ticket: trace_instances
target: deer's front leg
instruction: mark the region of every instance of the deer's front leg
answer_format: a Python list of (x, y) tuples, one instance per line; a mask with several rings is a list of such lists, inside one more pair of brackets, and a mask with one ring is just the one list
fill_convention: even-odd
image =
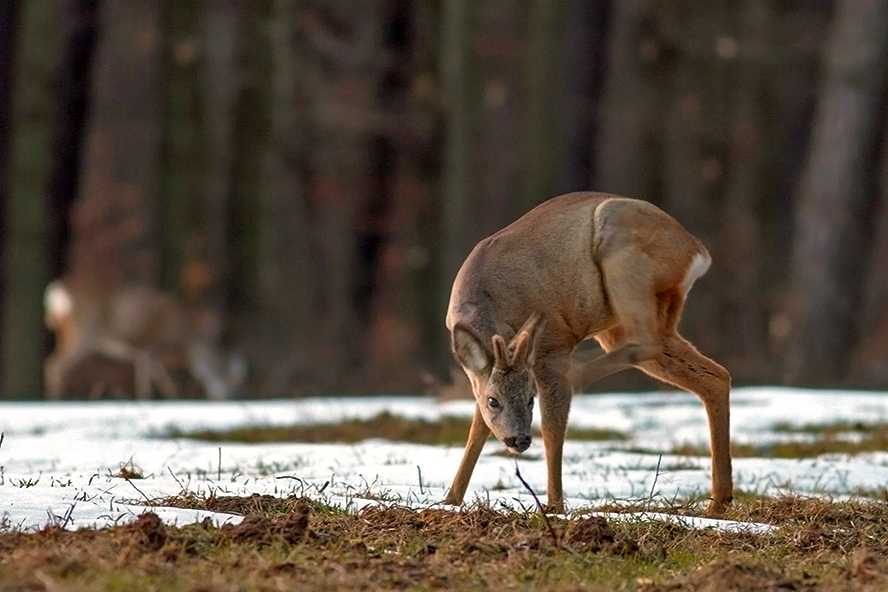
[(545, 449), (548, 476), (547, 489), (547, 512), (564, 513), (564, 499), (562, 481), (562, 468), (563, 448), (572, 395), (571, 384), (563, 371), (569, 363), (565, 362), (557, 368), (549, 367), (537, 372), (540, 403), (542, 436)]
[(87, 357), (91, 350), (88, 345), (79, 340), (73, 345), (54, 351), (44, 362), (44, 385), (46, 398), (50, 400), (60, 400), (63, 396), (68, 372)]
[(483, 419), (480, 409), (476, 403), (475, 411), (464, 455), (450, 489), (444, 500), (444, 504), (457, 505), (462, 504), (473, 471), (484, 445), (489, 436), (491, 431)]

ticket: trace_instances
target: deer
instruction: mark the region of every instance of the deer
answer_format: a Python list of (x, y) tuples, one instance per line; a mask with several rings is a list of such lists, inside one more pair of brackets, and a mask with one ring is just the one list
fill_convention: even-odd
[(469, 378), (476, 405), (463, 457), (443, 504), (461, 506), (472, 474), (483, 447), (491, 433), (516, 455), (527, 450), (532, 443), (531, 426), (535, 398), (539, 398), (541, 429), (547, 467), (547, 512), (563, 513), (562, 454), (572, 397), (571, 354), (580, 342), (594, 337), (605, 352), (575, 371), (587, 384), (632, 366), (665, 383), (694, 393), (703, 403), (709, 424), (711, 460), (711, 493), (706, 513), (720, 516), (733, 499), (729, 422), (730, 373), (700, 352), (676, 331), (689, 289), (710, 268), (711, 256), (701, 242), (672, 217), (649, 202), (602, 193), (576, 192), (549, 199), (475, 246), (455, 276), (446, 317), (454, 357)]
[(63, 397), (69, 372), (92, 355), (97, 354), (109, 359), (133, 365), (135, 395), (140, 399), (149, 399), (155, 387), (165, 398), (178, 398), (179, 391), (163, 360), (172, 358), (183, 360), (191, 376), (200, 383), (207, 398), (217, 400), (228, 399), (242, 378), (241, 368), (236, 365), (225, 364), (214, 343), (219, 325), (209, 313), (190, 307), (180, 299), (146, 285), (126, 285), (109, 289), (99, 284), (60, 278), (49, 283), (44, 293), (45, 323), (56, 335), (56, 347), (44, 362), (44, 379), (47, 398), (55, 401)]

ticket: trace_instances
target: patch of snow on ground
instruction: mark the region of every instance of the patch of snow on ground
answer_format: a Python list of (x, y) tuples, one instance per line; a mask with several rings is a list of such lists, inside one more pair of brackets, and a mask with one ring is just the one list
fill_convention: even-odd
[[(425, 508), (442, 500), (462, 456), (462, 446), (432, 446), (374, 440), (353, 444), (216, 444), (164, 436), (169, 433), (260, 425), (331, 422), (372, 417), (382, 412), (431, 420), (444, 416), (472, 417), (472, 401), (441, 402), (425, 397), (327, 397), (300, 400), (233, 402), (126, 402), (0, 403), (0, 431), (6, 435), (0, 450), (0, 525), (31, 530), (53, 522), (69, 528), (98, 527), (129, 521), (145, 510), (144, 502), (189, 491), (202, 495), (302, 495), (355, 509), (384, 500)], [(630, 436), (626, 442), (566, 442), (564, 457), (564, 487), (569, 509), (581, 509), (602, 501), (644, 501), (653, 493), (657, 499), (672, 499), (709, 491), (709, 459), (670, 455), (668, 451), (681, 444), (706, 445), (709, 433), (702, 405), (693, 395), (682, 393), (639, 394), (578, 395), (574, 399), (570, 424), (575, 427), (616, 429)], [(839, 421), (888, 422), (888, 395), (881, 393), (743, 387), (732, 392), (732, 438), (738, 442), (762, 443), (786, 437), (773, 431), (775, 425), (831, 424)], [(813, 459), (774, 459), (742, 458), (734, 460), (735, 486), (759, 494), (805, 493), (841, 496), (888, 485), (888, 452), (851, 456), (827, 455)], [(465, 500), (483, 500), (500, 507), (531, 508), (536, 504), (515, 475), (516, 461), (497, 454), (504, 447), (491, 441), (484, 449)], [(541, 443), (537, 441), (517, 462), (523, 478), (539, 493), (546, 491), (546, 471)], [(169, 523), (184, 524), (210, 518), (219, 523), (240, 521), (238, 516), (172, 508), (151, 508)], [(748, 528), (677, 517), (691, 527)], [(123, 466), (139, 469), (145, 478), (128, 481), (117, 476)]]

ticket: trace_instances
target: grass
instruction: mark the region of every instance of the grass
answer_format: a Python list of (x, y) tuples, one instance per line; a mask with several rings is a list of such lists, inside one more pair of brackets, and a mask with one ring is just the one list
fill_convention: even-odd
[[(181, 527), (165, 525), (150, 512), (127, 526), (69, 532), (52, 526), (37, 532), (17, 532), (0, 518), (0, 592), (161, 590), (179, 592), (303, 590), (307, 592), (383, 590), (413, 591), (491, 589), (513, 591), (634, 591), (643, 592), (740, 591), (856, 591), (888, 589), (888, 497), (883, 490), (869, 500), (837, 501), (793, 496), (766, 498), (740, 492), (725, 518), (774, 524), (779, 529), (771, 535), (700, 530), (654, 521), (607, 521), (578, 514), (564, 519), (477, 504), (457, 512), (434, 508), (415, 510), (388, 502), (353, 514), (303, 497), (197, 495), (190, 493), (151, 502), (155, 505), (203, 509), (245, 516), (240, 525), (216, 527), (210, 521)], [(452, 417), (433, 422), (383, 415), (331, 425), (271, 427), (215, 432), (178, 433), (169, 435), (223, 442), (355, 442), (373, 437), (431, 444), (463, 444), (470, 420)], [(888, 450), (888, 425), (833, 424), (801, 427), (778, 426), (777, 432), (799, 435), (799, 441), (735, 446), (734, 456), (812, 456), (825, 453)], [(597, 508), (613, 512), (648, 510), (693, 515), (704, 500), (690, 499), (628, 505), (615, 503)], [(604, 430), (572, 430), (571, 439), (626, 440), (626, 434)], [(141, 479), (141, 470), (130, 461), (121, 465), (118, 477)], [(682, 456), (707, 456), (707, 448), (687, 446), (672, 451)]]
[(242, 524), (218, 528), (207, 522), (177, 528), (163, 524), (150, 513), (129, 525), (100, 530), (65, 531), (51, 527), (35, 533), (0, 532), (0, 592), (30, 590), (103, 591), (160, 589), (169, 591), (288, 590), (320, 591), (397, 590), (637, 590), (645, 592), (708, 590), (790, 590), (847, 591), (888, 589), (888, 504), (876, 502), (836, 502), (798, 497), (742, 498), (728, 512), (727, 518), (772, 523), (781, 527), (773, 536), (693, 530), (658, 522), (607, 522), (599, 518), (550, 519), (556, 538), (538, 513), (496, 510), (481, 504), (456, 512), (434, 509), (415, 510), (397, 506), (370, 507), (354, 515), (307, 499), (264, 496), (202, 498), (191, 494), (162, 500), (163, 504), (232, 512), (246, 516)]
[(190, 432), (170, 431), (165, 436), (216, 442), (261, 443), (288, 442), (322, 443), (329, 442), (354, 443), (369, 439), (376, 438), (433, 445), (447, 445), (465, 442), (471, 421), (464, 418), (445, 416), (435, 421), (405, 418), (384, 412), (369, 419), (351, 419), (336, 423), (278, 426), (251, 426), (218, 431), (204, 430)]
[[(162, 506), (194, 508), (245, 516), (241, 524), (216, 527), (210, 521), (181, 527), (165, 525), (150, 512), (127, 526), (69, 532), (52, 526), (31, 534), (0, 527), (0, 592), (34, 590), (95, 591), (162, 590), (186, 592), (303, 590), (307, 592), (385, 590), (409, 591), (491, 589), (521, 592), (567, 590), (663, 592), (755, 590), (855, 591), (888, 589), (888, 504), (884, 493), (874, 500), (837, 502), (803, 497), (763, 498), (740, 493), (725, 518), (774, 524), (780, 528), (772, 535), (695, 530), (656, 521), (609, 521), (580, 515), (546, 520), (536, 512), (494, 508), (480, 503), (457, 512), (434, 508), (415, 510), (388, 502), (353, 514), (304, 497), (198, 495), (187, 493), (151, 503)], [(284, 441), (355, 442), (373, 437), (431, 444), (463, 444), (470, 420), (450, 417), (434, 423), (381, 414), (372, 418), (328, 425), (270, 427), (170, 435), (215, 441), (262, 442)], [(780, 431), (806, 437), (804, 441), (735, 448), (735, 455), (808, 455), (880, 446), (888, 431), (884, 426), (837, 424), (830, 426), (782, 427)], [(649, 510), (692, 515), (705, 500), (690, 499), (601, 506), (609, 512)], [(616, 441), (628, 439), (624, 433), (605, 430), (572, 430), (571, 439)], [(141, 470), (130, 461), (121, 465), (119, 476), (132, 480), (142, 477)], [(675, 452), (687, 456), (708, 455), (706, 448), (682, 447)]]
[[(326, 442), (353, 443), (375, 438), (429, 445), (460, 445), (465, 443), (471, 423), (471, 418), (446, 416), (434, 421), (405, 418), (385, 411), (369, 419), (351, 419), (335, 423), (280, 426), (252, 426), (219, 431), (205, 430), (188, 432), (171, 430), (163, 436), (217, 442), (260, 443), (287, 442), (321, 443)], [(587, 428), (571, 428), (567, 436), (573, 440), (596, 441), (620, 441), (629, 439), (626, 434), (615, 430)]]
[[(869, 424), (858, 422), (837, 422), (830, 424), (810, 424), (799, 427), (788, 424), (779, 424), (774, 427), (773, 432), (801, 436), (797, 439), (758, 444), (740, 443), (732, 443), (732, 454), (734, 458), (747, 457), (770, 458), (811, 458), (825, 454), (855, 454), (882, 451), (888, 451), (888, 423)], [(683, 456), (708, 456), (709, 452), (707, 446), (689, 445), (681, 445), (672, 449), (671, 454)]]

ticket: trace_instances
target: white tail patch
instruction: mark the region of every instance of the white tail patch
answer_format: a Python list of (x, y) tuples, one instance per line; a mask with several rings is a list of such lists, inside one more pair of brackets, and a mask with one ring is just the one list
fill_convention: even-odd
[(681, 285), (685, 297), (695, 281), (706, 273), (711, 264), (711, 257), (706, 253), (697, 253), (693, 258), (689, 266)]
[(68, 317), (73, 312), (73, 300), (67, 289), (59, 281), (54, 281), (49, 283), (45, 291), (44, 304), (47, 315), (56, 319)]

